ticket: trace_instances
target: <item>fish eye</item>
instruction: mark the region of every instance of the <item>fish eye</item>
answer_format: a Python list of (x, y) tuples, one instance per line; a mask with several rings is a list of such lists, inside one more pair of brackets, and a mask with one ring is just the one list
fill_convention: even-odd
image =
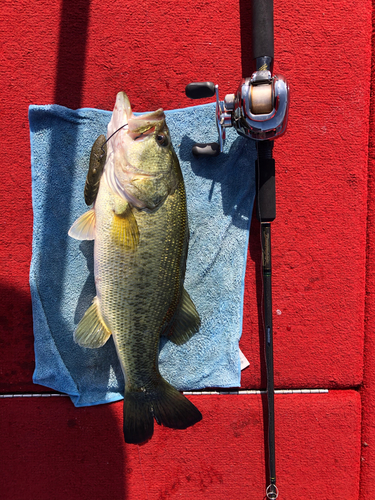
[(168, 145), (168, 137), (164, 134), (159, 134), (156, 136), (156, 140), (160, 146), (164, 147)]

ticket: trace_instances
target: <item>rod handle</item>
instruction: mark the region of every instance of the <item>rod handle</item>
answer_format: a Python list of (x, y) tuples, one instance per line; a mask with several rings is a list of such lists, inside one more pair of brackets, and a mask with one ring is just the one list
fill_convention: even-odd
[(254, 59), (266, 57), (274, 58), (274, 38), (273, 15), (273, 0), (252, 0), (252, 37), (253, 57)]
[(257, 217), (260, 222), (272, 222), (276, 217), (276, 207), (275, 184), (275, 160), (273, 159), (258, 158), (256, 167), (257, 175)]

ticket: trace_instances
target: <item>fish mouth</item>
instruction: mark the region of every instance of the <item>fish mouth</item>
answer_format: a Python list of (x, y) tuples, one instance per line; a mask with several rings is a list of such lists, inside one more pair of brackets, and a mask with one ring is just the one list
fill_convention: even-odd
[(138, 142), (142, 142), (143, 141), (155, 132), (156, 127), (151, 125), (143, 127), (139, 127), (135, 130), (131, 131), (133, 130), (128, 129), (128, 136), (133, 140)]
[(164, 127), (165, 121), (165, 115), (163, 109), (160, 108), (156, 111), (152, 113), (142, 114), (137, 116), (133, 114), (129, 117), (127, 117), (127, 132), (130, 137), (134, 140), (144, 139), (148, 137), (154, 133), (160, 131)]
[(108, 140), (114, 136), (116, 136), (118, 132), (122, 131), (133, 140), (138, 141), (142, 141), (156, 132), (157, 133), (164, 127), (165, 121), (165, 115), (162, 108), (157, 109), (156, 111), (139, 114), (134, 114), (132, 110), (130, 102), (125, 92), (119, 92), (116, 97), (116, 101), (111, 119), (108, 125), (107, 134)]
[(122, 91), (117, 94), (116, 101), (111, 120), (108, 129), (108, 137), (119, 129), (122, 128), (133, 134), (144, 134), (153, 128), (159, 128), (165, 120), (165, 115), (162, 108), (157, 109), (156, 111), (134, 115), (129, 99), (125, 92)]

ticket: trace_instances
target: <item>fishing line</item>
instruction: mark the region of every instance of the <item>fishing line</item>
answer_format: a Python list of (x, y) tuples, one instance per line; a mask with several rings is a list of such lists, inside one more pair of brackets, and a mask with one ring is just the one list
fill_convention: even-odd
[(103, 158), (103, 157), (106, 153), (104, 149), (104, 145), (119, 131), (123, 128), (127, 126), (129, 124), (127, 123), (120, 127), (107, 138), (105, 142), (101, 145), (102, 155), (101, 154), (100, 159)]
[[(102, 155), (101, 153), (100, 159), (104, 158), (103, 157), (106, 153), (104, 149), (105, 144), (118, 132), (123, 128), (127, 126), (129, 124), (127, 123), (120, 127), (107, 138), (105, 142), (101, 145)], [(143, 136), (145, 134), (143, 133), (142, 133), (133, 140), (136, 140)]]

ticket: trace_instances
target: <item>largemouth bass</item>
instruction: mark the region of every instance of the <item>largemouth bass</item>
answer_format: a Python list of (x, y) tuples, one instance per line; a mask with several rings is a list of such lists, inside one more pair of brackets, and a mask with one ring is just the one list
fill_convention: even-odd
[[(94, 239), (94, 270), (97, 295), (76, 328), (74, 339), (81, 347), (97, 348), (105, 344), (112, 335), (125, 380), (124, 407), (124, 438), (127, 443), (138, 443), (148, 440), (153, 434), (154, 422), (176, 429), (184, 429), (201, 420), (202, 415), (194, 405), (162, 377), (158, 368), (159, 339), (162, 334), (178, 345), (185, 343), (200, 329), (200, 318), (190, 297), (183, 285), (184, 281), (189, 236), (185, 188), (178, 159), (173, 149), (163, 109), (145, 115), (135, 116), (125, 93), (119, 92), (107, 133), (108, 141), (103, 174), (89, 172), (84, 193), (88, 200), (95, 199), (94, 206), (74, 223), (69, 232), (70, 236), (79, 240)], [(94, 159), (101, 170), (98, 144), (103, 145), (102, 137), (95, 146)]]

